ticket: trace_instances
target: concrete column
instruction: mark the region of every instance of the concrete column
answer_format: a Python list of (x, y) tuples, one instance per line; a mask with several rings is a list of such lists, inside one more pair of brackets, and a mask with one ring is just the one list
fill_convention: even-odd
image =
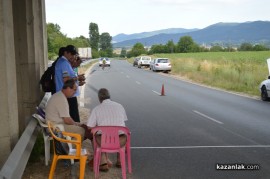
[(15, 49), (16, 67), (17, 85), (18, 101), (19, 123), (19, 129), (20, 133), (22, 133), (28, 122), (29, 117), (35, 112), (35, 107), (40, 103), (42, 96), (40, 89), (39, 82), (40, 77), (44, 70), (46, 66), (47, 58), (47, 34), (46, 30), (45, 9), (45, 0), (13, 0), (13, 7), (14, 29)]
[(0, 65), (0, 83), (1, 81), (0, 90), (0, 137), (0, 168), (2, 167), (12, 149), (15, 145), (17, 141), (18, 137), (18, 110), (17, 91), (16, 68), (14, 43), (13, 24), (13, 18), (12, 1), (6, 0), (0, 0)]

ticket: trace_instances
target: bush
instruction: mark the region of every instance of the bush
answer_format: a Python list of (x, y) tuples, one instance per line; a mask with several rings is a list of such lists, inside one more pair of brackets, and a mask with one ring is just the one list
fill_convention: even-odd
[(43, 136), (41, 132), (39, 132), (39, 133), (36, 140), (35, 144), (32, 151), (30, 155), (29, 162), (32, 163), (41, 161), (41, 158), (44, 158), (44, 143)]
[(92, 58), (99, 58), (100, 56), (99, 57), (99, 52), (97, 50), (93, 49), (92, 50)]

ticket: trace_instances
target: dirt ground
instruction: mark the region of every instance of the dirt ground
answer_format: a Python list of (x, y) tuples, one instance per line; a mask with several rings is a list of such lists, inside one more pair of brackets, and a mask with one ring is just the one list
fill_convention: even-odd
[[(45, 159), (43, 156), (40, 161), (35, 163), (28, 163), (24, 172), (22, 179), (46, 179), (48, 178), (50, 169), (51, 161), (50, 161), (48, 166), (45, 166)], [(55, 179), (77, 179), (79, 176), (79, 162), (75, 162), (75, 163), (76, 164), (67, 166), (63, 161), (59, 160), (55, 171)], [(99, 178), (102, 179), (118, 179), (122, 178), (122, 174), (120, 169), (114, 166), (112, 166), (108, 172), (100, 172)], [(80, 111), (81, 122), (86, 122), (90, 113), (88, 109), (80, 107), (79, 109)], [(92, 170), (90, 168), (87, 161), (87, 163), (85, 169), (85, 179), (87, 179), (94, 178), (94, 174)], [(86, 148), (90, 153), (89, 159), (93, 158), (92, 157), (92, 147), (90, 141), (91, 140), (85, 140), (83, 143), (83, 148)], [(112, 154), (111, 153), (110, 158), (113, 162), (114, 164), (116, 161), (116, 155)], [(127, 171), (127, 178), (131, 179), (132, 177)], [(53, 154), (52, 153), (51, 156), (51, 160), (53, 156)]]

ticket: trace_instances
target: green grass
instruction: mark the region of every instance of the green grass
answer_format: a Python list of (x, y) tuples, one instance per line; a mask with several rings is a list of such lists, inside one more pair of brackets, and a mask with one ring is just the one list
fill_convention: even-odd
[(43, 136), (41, 132), (40, 131), (38, 135), (32, 151), (31, 152), (29, 160), (29, 163), (33, 163), (42, 161), (43, 159), (44, 161), (44, 141)]
[(259, 92), (258, 87), (261, 81), (267, 78), (268, 74), (268, 70), (266, 60), (268, 58), (270, 58), (270, 51), (265, 51), (261, 52), (214, 52), (192, 53), (164, 54), (156, 54), (152, 55), (153, 58), (160, 57), (166, 57), (171, 59), (172, 67), (172, 74), (177, 75), (183, 76), (196, 82), (220, 88), (237, 92), (240, 92), (252, 95), (259, 96)]

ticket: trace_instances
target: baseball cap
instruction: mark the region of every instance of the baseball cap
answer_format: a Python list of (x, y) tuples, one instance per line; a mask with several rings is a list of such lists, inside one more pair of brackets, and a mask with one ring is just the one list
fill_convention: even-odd
[(79, 53), (77, 52), (75, 46), (71, 45), (68, 45), (65, 47), (65, 51), (69, 52), (73, 55), (75, 55)]

